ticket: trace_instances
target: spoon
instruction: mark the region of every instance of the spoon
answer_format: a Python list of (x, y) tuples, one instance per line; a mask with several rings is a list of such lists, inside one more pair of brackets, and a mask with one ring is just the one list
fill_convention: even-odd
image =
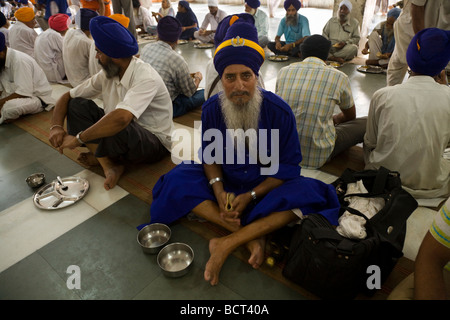
[(57, 180), (60, 185), (62, 190), (65, 191), (68, 189), (68, 186), (64, 185), (60, 177), (61, 176), (57, 176)]

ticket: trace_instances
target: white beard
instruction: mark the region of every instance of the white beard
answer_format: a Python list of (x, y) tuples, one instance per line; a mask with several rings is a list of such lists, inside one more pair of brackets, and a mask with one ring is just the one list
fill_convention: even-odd
[(245, 146), (249, 151), (252, 158), (256, 156), (257, 146), (257, 133), (261, 107), (263, 97), (260, 90), (256, 89), (254, 95), (248, 103), (242, 105), (238, 105), (229, 100), (223, 92), (219, 96), (220, 99), (221, 109), (224, 116), (224, 120), (228, 131), (234, 130), (234, 145), (235, 149), (239, 146)]

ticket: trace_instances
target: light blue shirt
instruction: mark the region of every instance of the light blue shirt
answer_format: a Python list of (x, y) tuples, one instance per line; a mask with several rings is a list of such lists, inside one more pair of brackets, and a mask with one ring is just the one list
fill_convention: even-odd
[(310, 36), (310, 32), (309, 23), (308, 19), (304, 16), (300, 14), (297, 14), (298, 17), (296, 26), (288, 26), (286, 23), (286, 16), (280, 22), (277, 33), (277, 36), (281, 37), (284, 34), (286, 44), (293, 43), (293, 42), (302, 38), (305, 36)]

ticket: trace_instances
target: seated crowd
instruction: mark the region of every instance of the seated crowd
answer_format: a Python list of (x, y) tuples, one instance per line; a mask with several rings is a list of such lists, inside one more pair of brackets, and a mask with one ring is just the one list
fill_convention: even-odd
[[(159, 178), (153, 190), (150, 221), (170, 224), (191, 212), (230, 231), (228, 235), (210, 240), (210, 258), (205, 266), (204, 279), (214, 285), (218, 283), (220, 270), (230, 253), (242, 244), (250, 251), (249, 264), (257, 269), (262, 263), (266, 235), (311, 213), (321, 213), (334, 225), (338, 224), (339, 203), (333, 187), (318, 180), (304, 177), (301, 168), (319, 169), (345, 150), (358, 144), (363, 144), (366, 169), (376, 169), (381, 166), (400, 172), (404, 188), (416, 198), (450, 197), (450, 161), (443, 156), (450, 143), (450, 90), (445, 69), (450, 60), (450, 28), (424, 27), (416, 32), (405, 51), (405, 59), (410, 70), (410, 77), (400, 84), (379, 89), (371, 98), (368, 116), (357, 118), (349, 77), (341, 71), (327, 65), (327, 61), (350, 62), (357, 54), (360, 37), (359, 22), (350, 16), (353, 4), (348, 0), (340, 2), (337, 14), (326, 23), (321, 34), (310, 35), (308, 18), (298, 13), (302, 3), (298, 0), (284, 0), (286, 15), (281, 19), (274, 42), (268, 42), (268, 17), (260, 8), (260, 0), (247, 0), (242, 14), (228, 15), (219, 8), (217, 0), (208, 0), (209, 12), (200, 26), (188, 2), (181, 0), (176, 15), (169, 1), (163, 1), (160, 12), (152, 14), (153, 22), (145, 22), (150, 6), (139, 3), (133, 7), (142, 20), (123, 14), (105, 15), (105, 8), (81, 8), (75, 15), (59, 12), (45, 18), (48, 28), (38, 36), (34, 9), (26, 5), (14, 11), (15, 25), (8, 31), (8, 16), (0, 11), (0, 23), (8, 32), (0, 31), (0, 123), (10, 122), (23, 115), (54, 109), (48, 140), (61, 154), (65, 148), (87, 147), (88, 151), (80, 154), (79, 161), (88, 166), (100, 165), (105, 175), (104, 187), (107, 191), (116, 186), (129, 164), (157, 162), (170, 155), (172, 148), (173, 119), (201, 106), (202, 138), (200, 149), (201, 163), (186, 160)], [(207, 67), (205, 90), (198, 87), (204, 76), (199, 72), (190, 72), (188, 62), (175, 49), (180, 39), (214, 43), (214, 55)], [(384, 56), (369, 57), (377, 65), (387, 65), (395, 45), (392, 29), (401, 9), (389, 10), (387, 21), (370, 35), (365, 51), (381, 52)], [(275, 93), (265, 90), (260, 69), (266, 58), (266, 50), (278, 54), (288, 54), (300, 60), (278, 70)], [(442, 216), (425, 240), (424, 246), (432, 247), (442, 260), (449, 259), (449, 244), (434, 240), (444, 233), (448, 239), (448, 202), (442, 209)], [(157, 41), (145, 45), (140, 52), (135, 27), (157, 36)], [(52, 82), (72, 87), (55, 101), (52, 97)], [(427, 281), (419, 273), (414, 279), (423, 291)], [(432, 270), (425, 262), (421, 262), (421, 272)], [(96, 105), (96, 98), (101, 99), (103, 106)], [(422, 250), (419, 257), (428, 256)]]

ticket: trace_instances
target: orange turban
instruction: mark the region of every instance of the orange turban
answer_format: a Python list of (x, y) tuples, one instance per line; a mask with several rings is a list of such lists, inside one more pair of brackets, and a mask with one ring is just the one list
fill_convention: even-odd
[(126, 28), (128, 28), (130, 20), (129, 18), (122, 14), (113, 14), (108, 17), (115, 20), (121, 24)]
[(33, 9), (30, 7), (21, 7), (16, 11), (14, 15), (17, 20), (21, 22), (27, 22), (31, 21), (35, 18), (35, 14)]

